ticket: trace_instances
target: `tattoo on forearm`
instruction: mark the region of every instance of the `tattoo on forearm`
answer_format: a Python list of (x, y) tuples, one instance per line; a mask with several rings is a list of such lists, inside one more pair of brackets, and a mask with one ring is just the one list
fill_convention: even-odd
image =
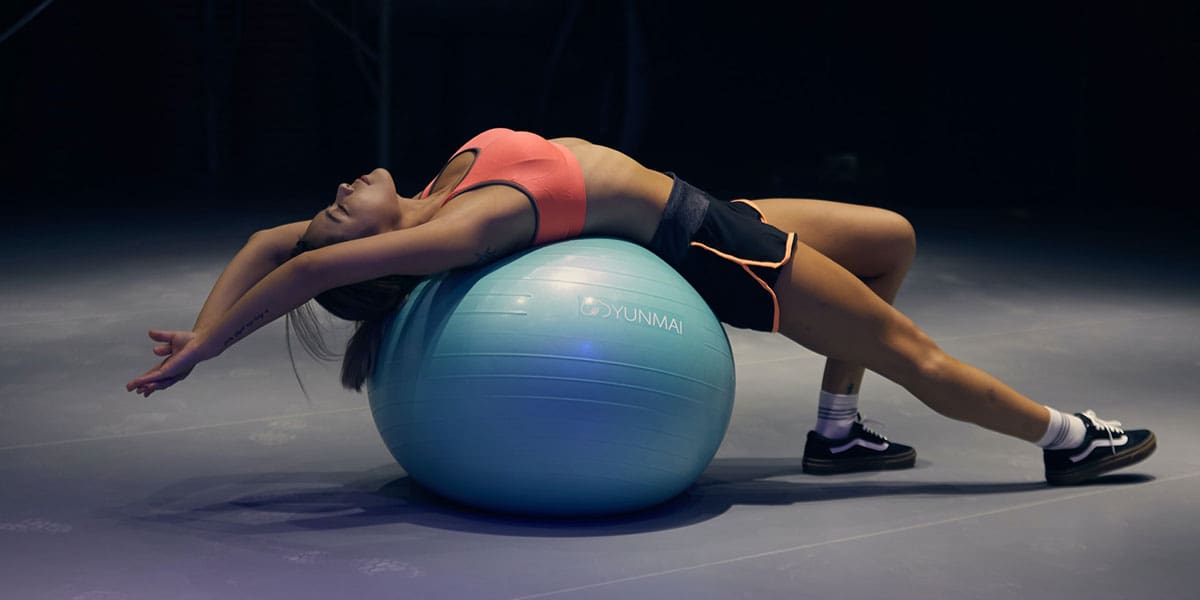
[(268, 308), (264, 310), (243, 325), (232, 334), (224, 343), (223, 347), (227, 348), (240, 339), (247, 330), (264, 319), (269, 312)]

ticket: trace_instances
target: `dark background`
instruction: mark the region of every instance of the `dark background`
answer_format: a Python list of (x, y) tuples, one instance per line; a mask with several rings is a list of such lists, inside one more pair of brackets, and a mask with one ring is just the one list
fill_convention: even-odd
[[(403, 194), (417, 191), (457, 146), (482, 129), (498, 126), (583, 137), (624, 150), (652, 168), (671, 170), (716, 193), (740, 196), (816, 196), (910, 210), (995, 210), (997, 218), (1052, 222), (1086, 221), (1097, 226), (1186, 229), (1195, 224), (1200, 131), (1200, 3), (925, 3), (921, 2), (457, 1), (392, 2), (392, 92), (389, 163)], [(0, 46), (3, 210), (33, 216), (296, 207), (298, 217), (314, 212), (338, 184), (377, 165), (378, 66), (306, 0), (94, 2), (59, 0)], [(377, 48), (381, 2), (320, 0), (316, 5), (349, 26), (371, 50)], [(0, 9), (0, 28), (6, 29), (40, 2), (9, 0)]]

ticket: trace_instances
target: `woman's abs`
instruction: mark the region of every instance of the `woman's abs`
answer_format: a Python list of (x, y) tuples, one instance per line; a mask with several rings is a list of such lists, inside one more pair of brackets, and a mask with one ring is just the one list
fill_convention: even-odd
[(673, 180), (662, 173), (645, 167), (621, 152), (574, 138), (559, 138), (550, 141), (562, 144), (576, 157), (583, 172), (587, 196), (587, 215), (582, 235), (621, 237), (645, 246), (653, 236), (671, 191)]

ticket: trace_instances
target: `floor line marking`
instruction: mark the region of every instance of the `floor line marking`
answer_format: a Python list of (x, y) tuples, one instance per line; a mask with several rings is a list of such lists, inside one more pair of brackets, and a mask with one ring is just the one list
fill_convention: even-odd
[(359, 411), (369, 410), (369, 407), (347, 408), (254, 418), (240, 421), (183, 427), (177, 428), (88, 437), (13, 445), (0, 447), (0, 451), (37, 448), (97, 441), (105, 441), (154, 435), (179, 433), (264, 422), (284, 420), (314, 416), (320, 416)]
[[(1122, 486), (1117, 488), (1110, 487), (1053, 498), (1029, 502), (992, 510), (874, 532), (861, 534), (737, 557), (616, 579), (568, 588), (515, 597), (510, 600), (529, 600), (554, 596), (612, 585), (700, 569), (831, 545), (855, 541), (932, 527), (1060, 502), (1126, 489)], [(1177, 481), (1200, 476), (1200, 471), (1147, 482), (1138, 486), (1142, 487)]]

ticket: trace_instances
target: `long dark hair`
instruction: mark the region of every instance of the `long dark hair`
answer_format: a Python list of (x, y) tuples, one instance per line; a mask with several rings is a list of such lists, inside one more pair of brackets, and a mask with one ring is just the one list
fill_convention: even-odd
[[(338, 318), (356, 322), (356, 327), (342, 356), (341, 381), (344, 388), (359, 391), (372, 373), (388, 317), (403, 304), (411, 292), (425, 278), (421, 276), (391, 275), (327, 290), (314, 298), (315, 302)], [(322, 360), (336, 360), (338, 355), (330, 350), (324, 341), (319, 322), (310, 302), (287, 314), (287, 331), (293, 331), (309, 355)], [(291, 258), (316, 247), (301, 239), (292, 251)], [(288, 349), (291, 354), (289, 332)]]

